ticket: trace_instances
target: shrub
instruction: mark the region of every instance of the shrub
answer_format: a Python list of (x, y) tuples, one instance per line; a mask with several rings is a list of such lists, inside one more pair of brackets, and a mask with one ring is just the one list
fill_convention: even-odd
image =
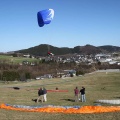
[(77, 77), (79, 75), (84, 75), (86, 73), (82, 71), (77, 71), (76, 73)]
[(13, 81), (17, 79), (17, 81), (20, 77), (19, 73), (15, 71), (3, 71), (2, 78), (2, 80), (11, 81)]

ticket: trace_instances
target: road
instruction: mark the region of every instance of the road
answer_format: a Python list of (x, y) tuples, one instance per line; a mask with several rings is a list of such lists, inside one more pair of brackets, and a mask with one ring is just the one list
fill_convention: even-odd
[(105, 70), (98, 70), (95, 72), (120, 72), (120, 69), (107, 69)]

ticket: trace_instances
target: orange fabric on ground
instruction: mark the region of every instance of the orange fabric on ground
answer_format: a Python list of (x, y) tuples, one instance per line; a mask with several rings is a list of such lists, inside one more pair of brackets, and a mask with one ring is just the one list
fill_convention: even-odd
[(106, 106), (108, 107), (102, 106), (84, 106), (80, 108), (67, 108), (67, 109), (63, 107), (50, 107), (36, 108), (26, 109), (28, 108), (17, 108), (10, 106), (4, 105), (6, 104), (1, 104), (0, 107), (1, 109), (14, 110), (20, 111), (31, 112), (40, 112), (55, 113), (96, 113), (111, 112), (120, 112), (120, 106)]
[(47, 90), (47, 92), (68, 92), (68, 90)]

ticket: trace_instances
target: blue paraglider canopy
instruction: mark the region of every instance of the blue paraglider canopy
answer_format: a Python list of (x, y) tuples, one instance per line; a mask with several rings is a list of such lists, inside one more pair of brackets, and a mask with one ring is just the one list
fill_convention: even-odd
[(46, 10), (39, 11), (37, 14), (38, 25), (41, 27), (42, 27), (46, 24), (49, 24), (52, 20), (54, 16), (54, 10), (52, 9), (44, 9)]

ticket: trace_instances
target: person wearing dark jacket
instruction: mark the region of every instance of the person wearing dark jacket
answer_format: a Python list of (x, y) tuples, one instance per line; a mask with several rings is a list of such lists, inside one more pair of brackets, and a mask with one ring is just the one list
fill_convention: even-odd
[(38, 91), (38, 96), (37, 101), (38, 103), (40, 99), (42, 103), (43, 101), (43, 89), (41, 87)]
[(81, 100), (82, 102), (86, 102), (85, 91), (85, 87), (82, 87), (81, 91), (80, 89), (81, 96)]

